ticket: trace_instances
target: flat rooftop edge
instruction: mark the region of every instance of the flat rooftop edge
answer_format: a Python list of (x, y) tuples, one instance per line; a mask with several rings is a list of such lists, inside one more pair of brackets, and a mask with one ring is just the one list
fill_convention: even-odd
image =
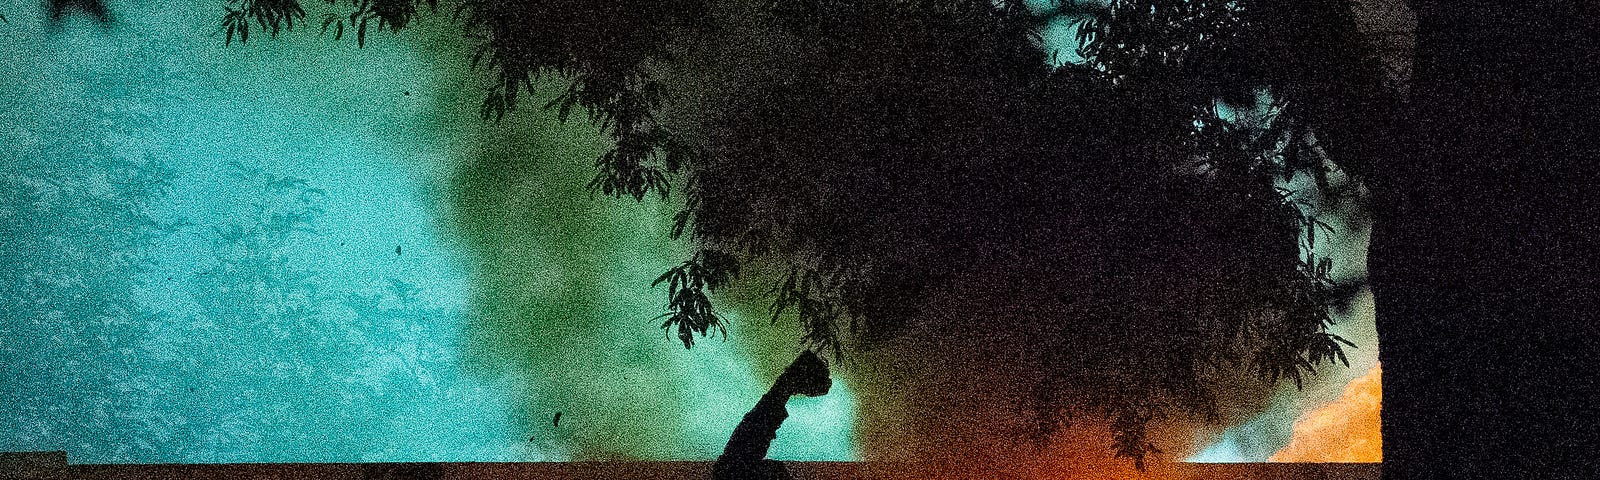
[[(65, 452), (0, 452), (0, 480), (200, 480), (229, 479), (264, 480), (465, 480), (604, 479), (627, 480), (710, 479), (711, 461), (519, 462), (316, 463), (125, 464), (69, 464)], [(1174, 480), (1379, 480), (1382, 472), (1381, 463), (1154, 463), (1140, 478)], [(788, 461), (784, 462), (795, 479), (888, 479), (921, 478), (914, 463)]]

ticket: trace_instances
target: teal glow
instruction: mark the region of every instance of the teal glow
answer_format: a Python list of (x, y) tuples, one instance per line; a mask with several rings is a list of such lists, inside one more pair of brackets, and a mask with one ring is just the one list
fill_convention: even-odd
[(1207, 463), (1241, 463), (1255, 461), (1260, 461), (1248, 458), (1239, 442), (1235, 433), (1230, 431), (1225, 433), (1210, 446), (1188, 458), (1186, 462)]
[[(221, 4), (115, 2), (109, 29), (76, 19), (48, 27), (35, 2), (0, 1), (0, 59), (8, 71), (0, 95), (0, 242), (8, 246), (0, 276), (0, 425), (0, 451), (67, 450), (73, 463), (567, 460), (604, 458), (709, 459), (718, 453), (734, 425), (799, 346), (786, 330), (738, 320), (731, 341), (711, 340), (686, 352), (652, 323), (663, 299), (647, 282), (681, 258), (681, 246), (664, 239), (670, 206), (593, 197), (582, 189), (601, 141), (587, 124), (562, 125), (531, 108), (502, 124), (486, 124), (475, 115), (481, 86), (464, 63), (468, 50), (444, 16), (430, 17), (406, 35), (369, 38), (365, 50), (305, 31), (225, 48), (214, 32)], [(796, 400), (771, 456), (790, 459), (853, 460), (851, 386), (838, 383), (828, 397)]]

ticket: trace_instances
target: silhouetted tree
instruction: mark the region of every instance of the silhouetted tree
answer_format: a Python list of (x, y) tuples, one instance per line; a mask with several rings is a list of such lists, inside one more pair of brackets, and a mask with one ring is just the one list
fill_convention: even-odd
[[(1600, 473), (1600, 464), (1584, 445), (1600, 431), (1593, 414), (1597, 383), (1574, 369), (1596, 363), (1595, 276), (1586, 270), (1595, 251), (1594, 196), (1581, 194), (1598, 174), (1600, 151), (1589, 138), (1600, 128), (1593, 113), (1600, 107), (1600, 10), (1581, 2), (1410, 2), (1417, 17), (1415, 58), (1405, 94), (1383, 87), (1340, 21), (1264, 23), (1321, 27), (1285, 30), (1264, 45), (1281, 47), (1273, 84), (1284, 95), (1300, 94), (1306, 108), (1287, 116), (1290, 126), (1308, 122), (1315, 147), (1329, 151), (1327, 157), (1372, 189), (1373, 229), (1369, 267), (1376, 301), (1385, 377), (1383, 424), (1385, 478), (1590, 478)], [(1288, 3), (1256, 12), (1336, 19), (1325, 3)]]
[[(685, 347), (723, 325), (710, 297), (748, 272), (772, 282), (772, 319), (797, 318), (808, 344), (835, 352), (889, 342), (934, 313), (951, 320), (949, 335), (982, 340), (993, 330), (1024, 332), (1029, 342), (1023, 375), (1033, 375), (1038, 428), (1045, 433), (1076, 416), (1103, 417), (1112, 423), (1119, 454), (1139, 459), (1154, 449), (1145, 428), (1169, 415), (1215, 418), (1235, 366), (1250, 366), (1268, 384), (1287, 378), (1299, 383), (1322, 363), (1343, 359), (1342, 339), (1331, 334), (1329, 260), (1309, 254), (1326, 227), (1300, 209), (1280, 183), (1302, 173), (1324, 180), (1332, 163), (1360, 169), (1374, 153), (1372, 139), (1389, 91), (1371, 53), (1358, 42), (1347, 2), (1116, 0), (1096, 9), (1081, 30), (1087, 64), (1051, 67), (1037, 35), (1038, 15), (1020, 2), (991, 0), (732, 2), (687, 0), (465, 1), (457, 6), (457, 17), (481, 46), (473, 59), (488, 69), (493, 88), (482, 105), (485, 118), (501, 118), (546, 74), (567, 81), (567, 89), (547, 104), (565, 118), (578, 106), (616, 143), (598, 159), (591, 187), (606, 195), (669, 198), (674, 175), (683, 207), (670, 232), (695, 246), (693, 256), (655, 280), (669, 291), (663, 327), (676, 330)], [(322, 24), (339, 38), (351, 28), (362, 45), (369, 29), (398, 31), (435, 2), (418, 0), (351, 0), (348, 15), (329, 15)], [(222, 21), (230, 39), (246, 40), (252, 24), (275, 35), (307, 15), (295, 0), (234, 0)], [(1255, 123), (1225, 119), (1218, 105), (1272, 113)], [(929, 312), (929, 298), (965, 292), (954, 312)]]

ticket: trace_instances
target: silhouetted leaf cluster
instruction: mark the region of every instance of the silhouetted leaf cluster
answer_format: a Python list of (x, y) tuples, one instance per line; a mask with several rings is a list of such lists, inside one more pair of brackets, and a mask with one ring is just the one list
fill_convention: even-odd
[(532, 93), (538, 80), (547, 74), (567, 80), (567, 88), (544, 106), (556, 109), (564, 121), (576, 107), (588, 112), (589, 118), (614, 140), (614, 147), (596, 159), (597, 173), (589, 187), (610, 196), (630, 196), (639, 201), (653, 190), (665, 199), (669, 192), (668, 175), (677, 171), (693, 150), (655, 118), (664, 96), (662, 84), (652, 76), (651, 69), (670, 59), (669, 45), (680, 31), (703, 20), (705, 8), (700, 0), (635, 0), (613, 1), (580, 0), (520, 1), (469, 0), (461, 7), (468, 33), (481, 41), (473, 64), (486, 66), (496, 82), (481, 108), (484, 118), (500, 118), (517, 106), (520, 92)]
[[(323, 0), (329, 6), (337, 7), (342, 4), (351, 10), (348, 14), (326, 13), (322, 25), (322, 31), (326, 32), (332, 27), (336, 41), (342, 39), (347, 25), (355, 30), (358, 46), (364, 46), (369, 27), (377, 31), (387, 30), (397, 32), (407, 26), (416, 17), (419, 7), (424, 6), (437, 10), (438, 0)], [(303, 21), (307, 13), (298, 0), (228, 0), (222, 22), (222, 31), (226, 33), (225, 44), (229, 44), (236, 35), (242, 43), (247, 42), (252, 22), (258, 29), (268, 31), (270, 36), (275, 37), (282, 31), (292, 31), (297, 21)]]
[(222, 31), (226, 32), (225, 45), (230, 44), (236, 35), (242, 43), (247, 43), (252, 23), (259, 29), (268, 32), (270, 36), (275, 37), (283, 30), (293, 30), (296, 21), (304, 20), (306, 13), (297, 0), (229, 0), (222, 21)]
[[(742, 261), (772, 254), (787, 261), (786, 272), (774, 286), (773, 320), (785, 312), (796, 312), (810, 344), (838, 349), (841, 328), (877, 338), (892, 337), (901, 320), (887, 311), (906, 312), (908, 303), (884, 294), (915, 291), (923, 276), (912, 266), (925, 260), (891, 255), (900, 240), (960, 237), (960, 233), (931, 231), (936, 225), (954, 226), (930, 215), (951, 204), (951, 195), (982, 194), (978, 185), (945, 185), (965, 192), (930, 189), (993, 154), (986, 132), (1020, 140), (1010, 148), (1033, 148), (1027, 137), (1048, 126), (1031, 124), (1007, 133), (1010, 119), (1033, 117), (1040, 106), (1027, 99), (1029, 91), (1044, 87), (1050, 75), (1026, 10), (1016, 3), (998, 9), (988, 2), (927, 2), (920, 4), (881, 2), (783, 2), (773, 6), (772, 20), (784, 29), (786, 57), (769, 59), (717, 109), (722, 116), (708, 120), (712, 137), (704, 139), (707, 150), (689, 170), (685, 206), (674, 229), (699, 244), (733, 253)], [(865, 321), (875, 311), (882, 321)]]
[[(333, 26), (335, 40), (342, 39), (347, 24), (355, 29), (358, 47), (364, 46), (366, 36), (369, 26), (378, 31), (388, 30), (395, 33), (407, 26), (416, 17), (419, 7), (426, 5), (430, 10), (436, 10), (438, 6), (437, 0), (350, 0), (348, 3), (351, 10), (348, 15), (326, 14), (322, 26), (323, 33)], [(337, 0), (327, 0), (330, 5), (338, 4)]]
[(692, 347), (695, 333), (705, 336), (713, 328), (726, 335), (725, 324), (713, 308), (708, 294), (726, 286), (739, 275), (739, 265), (730, 255), (713, 250), (703, 250), (681, 265), (671, 269), (652, 282), (653, 287), (667, 282), (669, 295), (668, 312), (660, 316), (665, 319), (660, 328), (667, 329), (675, 326), (678, 330), (678, 337), (686, 349)]

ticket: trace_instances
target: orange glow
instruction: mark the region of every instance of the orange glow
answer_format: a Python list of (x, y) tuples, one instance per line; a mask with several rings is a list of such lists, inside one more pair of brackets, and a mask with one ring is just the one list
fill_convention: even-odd
[(1164, 479), (1172, 476), (1154, 465), (1167, 463), (1157, 454), (1146, 460), (1153, 465), (1145, 471), (1137, 471), (1130, 459), (1115, 457), (1110, 427), (1085, 420), (1081, 425), (1058, 433), (1053, 440), (1047, 453), (1039, 456), (1036, 461), (1024, 463), (1018, 477), (1034, 479), (1129, 480)]
[(1269, 458), (1273, 462), (1382, 462), (1380, 424), (1381, 388), (1381, 365), (1375, 365), (1363, 376), (1351, 381), (1338, 399), (1327, 405), (1305, 413), (1294, 424), (1292, 441)]
[(951, 442), (952, 449), (932, 458), (876, 464), (872, 463), (863, 464), (866, 478), (887, 478), (911, 480), (956, 480), (983, 479), (1042, 480), (1186, 480), (1182, 465), (1173, 465), (1170, 459), (1152, 455), (1145, 471), (1138, 471), (1130, 459), (1114, 457), (1108, 428), (1086, 421), (1083, 425), (1060, 432), (1046, 445), (1037, 445), (1022, 437), (1008, 437), (988, 434), (964, 438), (962, 442)]

